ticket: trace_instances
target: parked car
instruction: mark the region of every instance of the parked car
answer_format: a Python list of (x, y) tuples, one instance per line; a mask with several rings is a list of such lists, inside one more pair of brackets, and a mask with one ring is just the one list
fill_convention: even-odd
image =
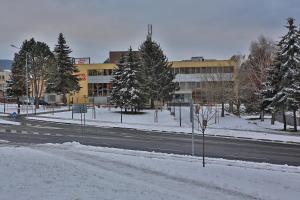
[[(39, 100), (39, 105), (49, 105), (49, 103), (42, 99)], [(36, 102), (34, 99), (34, 104), (35, 106)]]

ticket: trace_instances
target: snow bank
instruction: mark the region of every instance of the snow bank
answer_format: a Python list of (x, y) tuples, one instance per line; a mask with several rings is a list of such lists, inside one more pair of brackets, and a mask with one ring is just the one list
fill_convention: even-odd
[(297, 200), (300, 194), (300, 167), (295, 167), (237, 161), (230, 161), (222, 159), (207, 159), (207, 168), (201, 168), (201, 158), (168, 154), (86, 146), (75, 143), (67, 143), (63, 144), (55, 144), (39, 145), (28, 147), (20, 147), (0, 146), (0, 193), (1, 199), (46, 199), (128, 199), (132, 200), (137, 199), (207, 199), (284, 199)]

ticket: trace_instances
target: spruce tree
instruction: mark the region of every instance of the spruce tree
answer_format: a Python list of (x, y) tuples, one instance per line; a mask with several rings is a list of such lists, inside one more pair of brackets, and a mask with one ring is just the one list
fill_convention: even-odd
[(151, 108), (154, 108), (154, 101), (159, 100), (163, 101), (170, 99), (171, 95), (175, 88), (175, 84), (172, 82), (176, 76), (172, 72), (170, 63), (168, 65), (168, 61), (161, 48), (157, 43), (152, 40), (150, 36), (148, 36), (145, 42), (140, 46), (141, 66), (141, 71), (140, 69), (141, 77), (141, 81), (143, 92), (144, 90), (151, 102)]
[(113, 71), (112, 87), (111, 100), (114, 104), (122, 108), (134, 110), (138, 110), (142, 108), (144, 104), (145, 100), (143, 92), (140, 87), (139, 77), (139, 73), (140, 63), (139, 59), (132, 50), (131, 46), (129, 50), (127, 56), (122, 55), (116, 67)]
[(20, 114), (20, 97), (23, 97), (21, 96), (26, 95), (26, 88), (25, 75), (24, 77), (25, 71), (25, 65), (22, 64), (21, 60), (26, 59), (26, 52), (22, 51), (19, 51), (21, 52), (15, 54), (12, 66), (12, 69), (9, 81), (7, 83), (7, 91), (6, 91), (8, 96), (16, 97), (18, 106), (18, 114)]
[(123, 86), (123, 75), (125, 68), (125, 56), (123, 55), (121, 55), (116, 67), (113, 69), (112, 74), (112, 85), (111, 100), (110, 98), (111, 103), (112, 103), (121, 108), (123, 108), (125, 104), (124, 100), (123, 99), (123, 94), (121, 90)]
[(63, 103), (66, 104), (67, 102), (66, 94), (70, 92), (75, 92), (79, 91), (80, 88), (79, 83), (79, 79), (73, 74), (79, 71), (78, 70), (74, 65), (73, 65), (71, 57), (69, 55), (72, 51), (68, 45), (66, 45), (66, 41), (62, 33), (60, 33), (58, 39), (58, 44), (55, 46), (54, 53), (56, 61), (56, 68), (51, 76), (48, 80), (47, 83), (48, 88), (47, 88), (49, 92), (55, 92), (63, 95)]
[(296, 116), (296, 111), (299, 107), (300, 95), (300, 71), (299, 67), (300, 61), (300, 42), (299, 35), (294, 24), (294, 19), (288, 17), (288, 25), (286, 26), (288, 30), (287, 34), (283, 36), (281, 40), (278, 44), (278, 48), (275, 59), (274, 63), (271, 67), (269, 71), (269, 75), (266, 84), (266, 86), (262, 92), (265, 98), (263, 102), (270, 105), (268, 106), (274, 109), (272, 110), (281, 108), (281, 111), (283, 115), (284, 130), (286, 130), (286, 119), (285, 115), (286, 109), (293, 110), (294, 116), (294, 130), (297, 131)]
[(136, 55), (132, 50), (131, 46), (128, 52), (127, 61), (125, 66), (124, 77), (125, 78), (124, 82), (125, 82), (124, 86), (126, 87), (125, 94), (126, 95), (124, 95), (127, 100), (127, 107), (133, 109), (138, 110), (142, 108), (144, 104), (145, 100), (144, 94), (140, 87), (140, 82), (138, 76), (139, 76), (140, 62), (139, 58)]

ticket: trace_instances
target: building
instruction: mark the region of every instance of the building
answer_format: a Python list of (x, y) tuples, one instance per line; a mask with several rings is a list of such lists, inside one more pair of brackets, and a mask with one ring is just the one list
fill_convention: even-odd
[[(172, 61), (172, 67), (176, 76), (174, 81), (178, 84), (179, 90), (180, 91), (176, 91), (177, 100), (181, 93), (186, 102), (188, 98), (186, 95), (192, 95), (193, 101), (203, 101), (207, 102), (212, 100), (217, 94), (221, 87), (229, 86), (233, 93), (234, 86), (234, 82), (236, 75), (237, 62), (233, 60), (205, 60), (201, 57), (197, 57), (195, 60), (195, 57), (190, 60), (178, 61)], [(228, 88), (225, 89), (229, 92)]]
[[(128, 51), (110, 51), (109, 54), (109, 58), (104, 62), (107, 63), (117, 63), (122, 55), (125, 56), (129, 55), (128, 54)], [(139, 51), (131, 51), (135, 54), (139, 54)]]
[(11, 72), (10, 70), (3, 70), (1, 71), (0, 72), (0, 91), (6, 91), (6, 88), (7, 82), (9, 79)]
[(7, 95), (6, 94), (7, 86), (7, 82), (9, 79), (11, 72), (10, 70), (0, 70), (0, 102), (4, 103)]
[[(207, 87), (210, 86), (217, 86), (224, 82), (231, 83), (233, 91), (233, 85), (235, 78), (237, 62), (233, 60), (206, 60), (202, 57), (193, 57), (191, 60), (175, 61), (170, 62), (174, 71), (176, 74), (175, 81), (177, 84), (179, 90), (175, 92), (175, 96), (186, 102), (193, 98), (196, 102), (201, 100), (208, 101), (208, 91), (203, 88), (209, 88), (214, 91), (213, 87)], [(112, 76), (112, 71), (116, 66), (116, 61), (124, 51), (121, 53), (110, 53), (111, 58), (109, 59), (112, 63), (98, 64), (82, 64), (76, 65), (80, 72), (76, 74), (80, 80), (80, 86), (81, 88), (79, 92), (71, 95), (72, 102), (77, 103), (89, 103), (94, 102), (98, 104), (106, 104), (109, 102), (109, 98), (112, 88), (111, 80)]]

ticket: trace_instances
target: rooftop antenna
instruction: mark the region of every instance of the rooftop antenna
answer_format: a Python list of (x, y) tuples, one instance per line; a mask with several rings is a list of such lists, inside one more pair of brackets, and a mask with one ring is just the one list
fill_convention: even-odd
[(151, 39), (152, 37), (152, 24), (148, 24), (148, 33), (147, 38)]

